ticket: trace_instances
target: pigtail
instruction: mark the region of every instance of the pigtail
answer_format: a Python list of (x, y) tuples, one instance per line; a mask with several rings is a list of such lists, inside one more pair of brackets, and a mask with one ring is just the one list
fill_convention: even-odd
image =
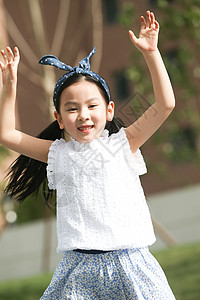
[[(53, 195), (53, 191), (48, 189), (47, 181), (46, 168), (47, 164), (28, 157), (21, 154), (13, 163), (10, 167), (6, 178), (8, 178), (8, 184), (4, 192), (10, 197), (14, 198), (20, 203), (24, 201), (28, 196), (34, 193), (37, 195), (41, 186), (42, 186), (42, 192), (47, 203), (49, 199)], [(60, 129), (57, 121), (54, 121), (44, 130), (36, 137), (41, 138), (39, 139), (54, 140), (59, 139), (63, 137), (63, 133)]]
[[(9, 171), (7, 175), (8, 180), (8, 184), (5, 191), (9, 197), (15, 198), (18, 202), (22, 202), (30, 195), (35, 193), (37, 195), (41, 186), (42, 188), (43, 195), (47, 203), (53, 194), (53, 191), (48, 189), (46, 169), (47, 164), (22, 155), (20, 155), (13, 163), (10, 167)], [(63, 130), (60, 130), (59, 126), (57, 121), (53, 121), (45, 130), (40, 133), (37, 137), (41, 139), (51, 140), (53, 141), (57, 139), (64, 138)], [(82, 80), (83, 76), (82, 74), (76, 74), (68, 79), (60, 90), (57, 95), (57, 99), (55, 105), (56, 110), (59, 114), (60, 99), (60, 95), (63, 89), (69, 86), (74, 83), (78, 82)], [(109, 135), (116, 133), (123, 127), (126, 127), (122, 120), (119, 118), (114, 116), (113, 121), (107, 121), (105, 129), (109, 130)], [(99, 81), (88, 75), (84, 75), (86, 81), (92, 82), (96, 84), (100, 89), (107, 103), (109, 102), (108, 94), (99, 82)]]
[(112, 133), (117, 133), (122, 127), (126, 127), (123, 121), (118, 117), (114, 116), (112, 121), (107, 121), (105, 128), (106, 129), (109, 131), (109, 135), (114, 134)]

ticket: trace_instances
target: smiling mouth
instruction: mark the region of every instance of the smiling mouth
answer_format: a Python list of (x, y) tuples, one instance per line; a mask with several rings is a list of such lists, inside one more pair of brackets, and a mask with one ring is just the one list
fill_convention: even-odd
[(86, 133), (90, 131), (94, 126), (95, 125), (84, 125), (86, 126), (82, 126), (78, 127), (78, 130), (84, 133)]

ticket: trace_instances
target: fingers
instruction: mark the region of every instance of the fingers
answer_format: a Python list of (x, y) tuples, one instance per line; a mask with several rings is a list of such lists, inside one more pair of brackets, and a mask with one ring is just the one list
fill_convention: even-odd
[(158, 30), (159, 28), (159, 24), (156, 20), (154, 23), (155, 25), (155, 29)]
[(19, 59), (19, 51), (17, 47), (14, 48), (14, 55), (13, 52), (10, 47), (6, 47), (7, 54), (4, 50), (1, 50), (1, 54), (3, 58), (4, 62), (4, 66), (5, 65), (14, 61), (18, 61)]
[(4, 65), (0, 60), (0, 68), (3, 72)]
[(158, 22), (155, 20), (155, 16), (153, 12), (147, 11), (146, 14), (146, 21), (145, 19), (142, 15), (141, 18), (141, 29), (144, 28), (144, 29), (148, 27), (151, 28), (156, 29), (156, 31), (159, 27), (159, 26)]
[(142, 16), (140, 17), (141, 23), (141, 29), (145, 29), (147, 26), (145, 18)]
[(152, 26), (153, 25), (154, 25), (155, 18), (153, 13), (149, 11), (147, 11), (146, 14), (147, 21), (147, 25), (150, 29)]
[(4, 64), (7, 64), (8, 62), (7, 56), (4, 50), (1, 50), (1, 54), (3, 58), (4, 62)]
[(7, 52), (8, 56), (8, 62), (10, 62), (14, 60), (14, 56), (12, 51), (10, 47), (6, 47)]
[(154, 25), (155, 19), (154, 13), (152, 12), (150, 12), (150, 28), (152, 24), (153, 25)]
[(14, 49), (15, 59), (18, 60), (20, 59), (19, 49), (16, 47)]
[(134, 33), (130, 30), (129, 31), (129, 36), (132, 42), (135, 44), (137, 43), (137, 39)]

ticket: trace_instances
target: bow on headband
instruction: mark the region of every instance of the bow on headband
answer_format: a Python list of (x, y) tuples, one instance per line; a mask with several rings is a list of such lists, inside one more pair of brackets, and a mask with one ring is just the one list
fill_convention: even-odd
[(42, 57), (39, 61), (40, 64), (45, 65), (50, 65), (66, 71), (67, 71), (57, 82), (54, 89), (54, 93), (53, 97), (54, 105), (56, 106), (57, 95), (60, 89), (63, 85), (68, 79), (69, 78), (74, 75), (77, 74), (89, 75), (90, 76), (99, 82), (105, 91), (108, 97), (108, 98), (110, 102), (110, 94), (108, 86), (104, 79), (102, 77), (90, 70), (90, 65), (89, 61), (91, 56), (96, 52), (96, 48), (94, 47), (93, 49), (87, 57), (83, 59), (79, 62), (79, 66), (77, 66), (73, 68), (71, 66), (67, 65), (59, 60), (58, 58), (52, 55), (46, 55)]

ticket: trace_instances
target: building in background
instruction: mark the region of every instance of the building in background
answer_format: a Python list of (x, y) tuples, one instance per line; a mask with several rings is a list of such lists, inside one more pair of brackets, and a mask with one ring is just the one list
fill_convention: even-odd
[[(151, 99), (140, 90), (136, 90), (136, 85), (127, 78), (127, 69), (134, 66), (134, 58), (142, 60), (142, 57), (130, 42), (127, 29), (120, 24), (119, 17), (124, 9), (133, 4), (133, 18), (132, 22), (134, 31), (138, 35), (140, 26), (139, 17), (148, 9), (155, 11), (157, 18), (162, 18), (162, 14), (157, 5), (158, 1), (146, 0), (141, 1), (111, 0), (72, 0), (39, 0), (15, 0), (17, 1), (7, 0), (2, 2), (6, 23), (6, 27), (11, 47), (18, 46), (21, 54), (21, 61), (19, 69), (17, 104), (18, 125), (21, 130), (30, 134), (36, 135), (50, 123), (52, 103), (51, 97), (56, 79), (63, 74), (61, 71), (38, 65), (38, 59), (45, 54), (50, 53), (58, 57), (69, 65), (75, 66), (81, 58), (85, 57), (95, 45), (98, 49), (92, 60), (92, 69), (101, 74), (109, 84), (111, 91), (112, 98), (116, 103), (116, 110), (126, 123), (130, 121), (126, 114), (127, 104), (132, 95), (136, 102), (150, 103)], [(147, 195), (189, 185), (199, 183), (200, 169), (195, 160), (188, 160), (176, 163), (165, 156), (165, 152), (170, 151), (171, 144), (167, 140), (159, 144), (159, 137), (156, 133), (154, 138), (146, 143), (142, 148), (150, 173), (141, 178)], [(179, 145), (184, 142), (183, 138), (191, 140), (191, 148), (194, 139), (192, 130), (184, 127), (182, 136), (176, 136), (175, 143)], [(170, 40), (159, 46), (167, 49), (176, 43), (172, 35)], [(148, 73), (143, 73), (141, 77), (141, 83), (147, 75), (151, 81)], [(170, 118), (165, 122), (173, 122), (173, 112)], [(165, 33), (165, 28), (162, 28), (161, 35)], [(178, 87), (174, 86), (175, 92), (178, 91)], [(164, 126), (163, 133), (165, 135), (165, 124)], [(171, 5), (171, 1), (165, 1)]]
[[(55, 82), (64, 72), (38, 65), (39, 58), (46, 54), (52, 54), (73, 67), (96, 46), (97, 50), (91, 61), (92, 69), (102, 75), (109, 84), (112, 98), (116, 103), (116, 115), (120, 116), (127, 125), (134, 120), (149, 107), (152, 100), (152, 87), (149, 74), (142, 56), (129, 40), (128, 31), (129, 24), (138, 36), (140, 25), (139, 16), (144, 14), (147, 9), (153, 10), (160, 24), (163, 19), (165, 7), (161, 10), (159, 4), (172, 6), (175, 1), (165, 0), (145, 0), (139, 1), (125, 0), (0, 0), (0, 21), (1, 47), (5, 48), (8, 43), (11, 47), (18, 46), (21, 56), (19, 71), (16, 110), (18, 128), (29, 134), (36, 135), (51, 122), (53, 108), (52, 95)], [(154, 226), (159, 237), (155, 247), (162, 248), (163, 244), (171, 245), (197, 241), (199, 237), (199, 185), (200, 174), (199, 161), (190, 154), (198, 152), (197, 139), (195, 133), (195, 127), (185, 118), (184, 122), (177, 121), (177, 115), (181, 114), (189, 108), (191, 101), (187, 106), (181, 97), (188, 94), (187, 86), (184, 82), (184, 73), (180, 67), (182, 73), (180, 79), (185, 85), (185, 89), (175, 81), (173, 84), (177, 100), (177, 105), (175, 111), (161, 128), (142, 148), (147, 165), (149, 173), (141, 178), (152, 212)], [(55, 219), (44, 219), (24, 226), (7, 227), (1, 238), (1, 266), (0, 279), (30, 275), (49, 270), (53, 270), (59, 259), (55, 254), (56, 242), (55, 235)], [(169, 31), (170, 27), (168, 23), (161, 27), (159, 47), (165, 55), (167, 66), (178, 70), (177, 57), (186, 44), (184, 34), (175, 35), (175, 30)], [(40, 207), (40, 201), (32, 201), (26, 200), (17, 212), (22, 214), (21, 223), (31, 219), (30, 212), (40, 218), (45, 214)], [(16, 158), (16, 153), (5, 158), (1, 155), (5, 150), (0, 147), (0, 177), (1, 182), (7, 166)], [(196, 74), (195, 80), (198, 84), (198, 60), (194, 59), (191, 75)], [(189, 147), (190, 153), (185, 158), (178, 160), (173, 157), (181, 156), (185, 144)], [(13, 210), (13, 203), (6, 200), (8, 212)], [(177, 14), (177, 22), (174, 26), (178, 28), (183, 20)], [(4, 220), (0, 214), (0, 227), (5, 225)], [(193, 96), (197, 99), (200, 92), (198, 89)], [(169, 135), (171, 128), (175, 128), (175, 134)], [(200, 112), (200, 107), (197, 102), (196, 113)], [(37, 209), (41, 212), (34, 214)]]

